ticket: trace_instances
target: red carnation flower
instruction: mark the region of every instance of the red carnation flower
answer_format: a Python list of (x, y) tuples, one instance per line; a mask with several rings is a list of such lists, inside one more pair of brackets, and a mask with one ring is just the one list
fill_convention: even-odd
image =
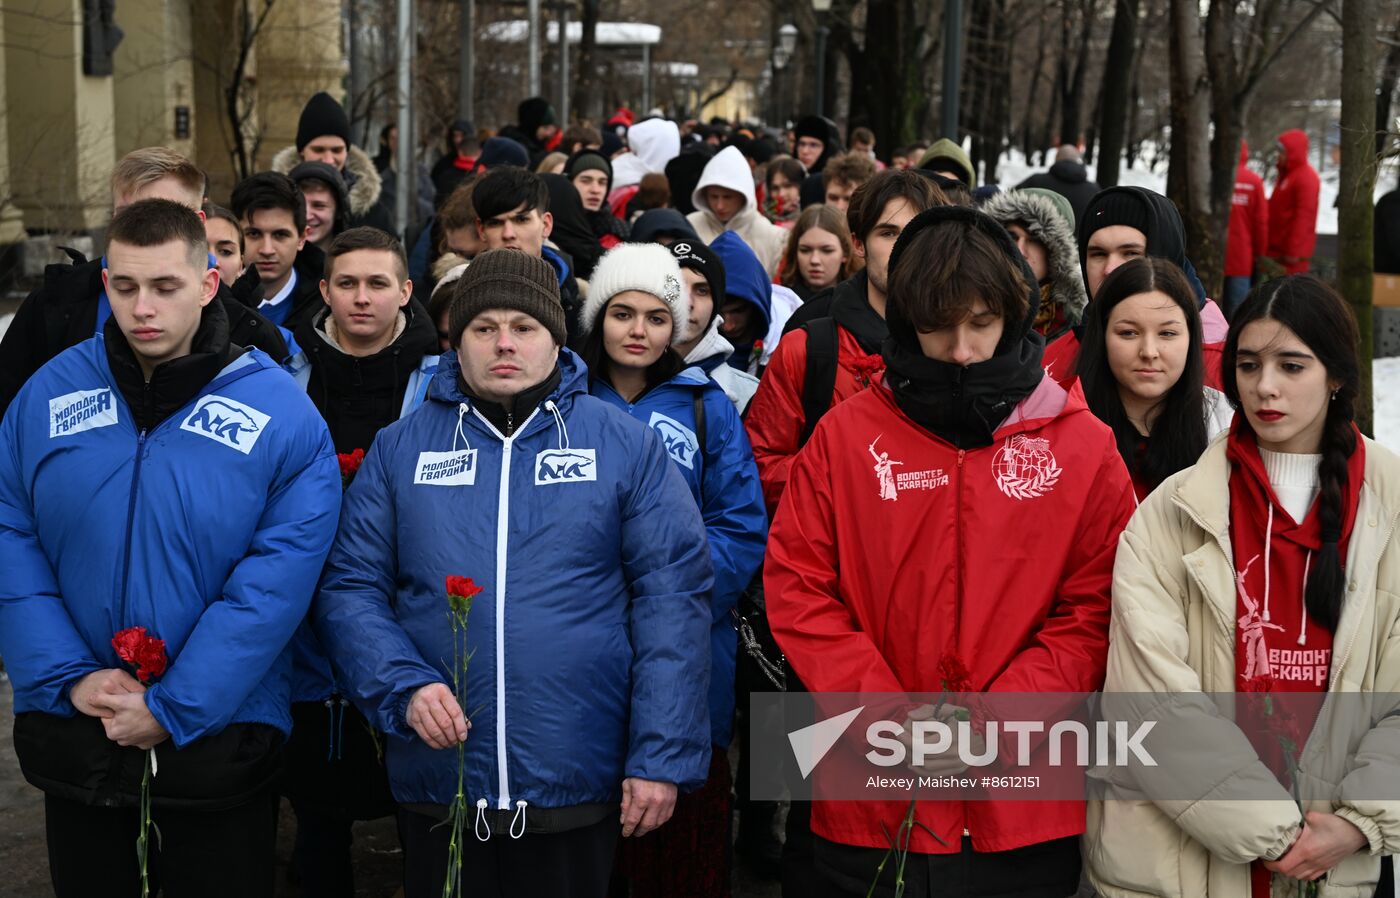
[(964, 662), (955, 654), (947, 653), (940, 660), (937, 668), (942, 684), (943, 691), (950, 693), (959, 693), (972, 691), (972, 680), (970, 672)]
[(886, 368), (885, 362), (882, 356), (877, 355), (864, 355), (853, 360), (852, 368), (863, 388), (867, 388), (877, 381)]
[(144, 683), (165, 673), (168, 661), (166, 654), (164, 641), (148, 635), (145, 628), (140, 626), (124, 629), (113, 636), (111, 643), (119, 658), (133, 667), (139, 680)]
[(337, 457), (341, 473), (343, 490), (347, 489), (364, 460), (365, 454), (364, 449), (358, 448), (349, 453), (339, 453)]
[(484, 591), (484, 587), (478, 586), (472, 578), (451, 575), (446, 578), (446, 589), (450, 610), (464, 620), (470, 610), (472, 601), (474, 597)]

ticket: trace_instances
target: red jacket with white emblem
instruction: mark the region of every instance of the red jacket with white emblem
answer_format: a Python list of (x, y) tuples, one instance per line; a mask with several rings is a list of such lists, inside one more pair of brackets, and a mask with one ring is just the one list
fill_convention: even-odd
[[(997, 693), (1089, 692), (1101, 687), (1105, 671), (1111, 578), (1117, 540), (1134, 508), (1131, 483), (1110, 430), (1092, 415), (1076, 382), (1067, 392), (1047, 376), (998, 429), (989, 447), (960, 451), (908, 419), (884, 384), (858, 394), (828, 412), (796, 460), (772, 529), (764, 574), (768, 616), (775, 636), (798, 676), (811, 692), (939, 693), (938, 661), (951, 652), (967, 663), (973, 691)], [(939, 835), (944, 845), (916, 827), (910, 849), (922, 853), (956, 852), (966, 829), (977, 851), (1002, 851), (1083, 833), (1086, 813), (1082, 801), (997, 801), (920, 801), (915, 818)], [(838, 843), (883, 849), (902, 823), (907, 801), (815, 802), (812, 813), (813, 833)]]

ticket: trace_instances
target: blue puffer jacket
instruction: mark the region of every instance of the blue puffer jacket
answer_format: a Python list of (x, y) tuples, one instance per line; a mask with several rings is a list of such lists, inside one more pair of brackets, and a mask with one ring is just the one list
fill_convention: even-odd
[[(690, 367), (642, 395), (635, 404), (628, 404), (604, 379), (594, 379), (591, 394), (625, 411), (655, 430), (675, 465), (685, 479), (702, 514), (708, 537), (715, 584), (711, 597), (711, 671), (709, 704), (712, 745), (727, 748), (733, 736), (737, 632), (730, 612), (763, 563), (767, 518), (758, 473), (743, 424), (735, 407), (718, 385), (698, 367)], [(703, 449), (696, 420), (697, 397), (705, 419)]]
[(350, 697), (372, 722), (387, 733), (387, 763), (394, 796), (399, 802), (448, 804), (456, 793), (456, 753), (435, 750), (419, 739), (405, 720), (406, 705), (419, 686), (450, 681), (451, 641), (445, 585), (447, 575), (469, 576), (486, 590), (475, 598), (468, 622), (469, 668), (463, 702), (474, 723), (465, 747), (468, 800), (503, 812), (617, 801), (626, 776), (696, 787), (707, 779), (710, 755), (706, 714), (708, 598), (713, 582), (703, 522), (681, 478), (653, 431), (585, 393), (586, 371), (575, 355), (563, 349), (561, 385), (506, 439), (489, 424), (459, 387), (457, 358), (444, 354), (423, 407), (380, 432), (347, 493), (340, 527), (313, 610), (314, 625)]
[(187, 405), (142, 435), (112, 374), (100, 335), (62, 353), (30, 379), (0, 425), (0, 556), (6, 560), (0, 583), (0, 649), (15, 686), (15, 709), (68, 717), (76, 713), (67, 690), (88, 672), (121, 666), (109, 642), (115, 632), (136, 625), (166, 642), (169, 670), (145, 693), (148, 707), (179, 748), (234, 723), (262, 723), (289, 733), (290, 637), (307, 610), (333, 536), (339, 507), (338, 468), (326, 426), (303, 390), (261, 351), (250, 350), (228, 366)]

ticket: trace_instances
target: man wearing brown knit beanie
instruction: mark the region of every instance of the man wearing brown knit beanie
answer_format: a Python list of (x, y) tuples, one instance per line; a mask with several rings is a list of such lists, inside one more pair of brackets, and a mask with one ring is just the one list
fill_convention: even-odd
[[(688, 488), (650, 426), (588, 395), (588, 369), (565, 344), (566, 327), (555, 270), (540, 257), (511, 248), (478, 254), (455, 284), (448, 329), (457, 352), (443, 354), (422, 406), (378, 434), (346, 494), (342, 522), (311, 617), (351, 701), (387, 736), (386, 760), (403, 838), (406, 898), (440, 896), (447, 875), (481, 893), (547, 898), (604, 898), (618, 837), (639, 837), (668, 822), (678, 794), (705, 783), (710, 761), (708, 710), (711, 565), (704, 523)], [(444, 581), (470, 576), (477, 587), (462, 647), (445, 621)], [(456, 836), (461, 867), (448, 870), (451, 806), (469, 831)], [(471, 657), (464, 678), (450, 659)]]

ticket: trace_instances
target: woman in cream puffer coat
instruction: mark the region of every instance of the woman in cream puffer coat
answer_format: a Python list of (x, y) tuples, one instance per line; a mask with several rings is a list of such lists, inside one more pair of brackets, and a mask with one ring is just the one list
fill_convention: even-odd
[[(1264, 765), (1248, 739), (1215, 698), (1237, 692), (1237, 583), (1231, 529), (1232, 464), (1224, 436), (1211, 444), (1196, 465), (1168, 478), (1141, 506), (1120, 539), (1115, 567), (1109, 657), (1102, 711), (1109, 720), (1158, 721), (1151, 737), (1159, 767), (1097, 768), (1091, 775), (1103, 785), (1103, 800), (1090, 801), (1083, 854), (1092, 885), (1106, 898), (1209, 896), (1213, 898), (1251, 898), (1250, 865), (1256, 860), (1277, 861), (1291, 849), (1303, 828), (1304, 814), (1288, 791)], [(1395, 541), (1400, 515), (1400, 457), (1363, 437), (1364, 466), (1342, 570), (1340, 615), (1335, 625), (1326, 696), (1296, 768), (1304, 812), (1336, 815), (1358, 829), (1365, 841), (1318, 880), (1320, 898), (1372, 898), (1380, 871), (1380, 856), (1400, 852), (1400, 643), (1400, 550)], [(1242, 407), (1236, 426), (1253, 414), (1242, 354), (1236, 389), (1235, 350), (1248, 339), (1247, 322), (1244, 337), (1233, 330), (1225, 353), (1227, 392)], [(1331, 290), (1293, 278), (1300, 286), (1261, 289), (1240, 311), (1267, 303), (1268, 313), (1243, 317), (1271, 325), (1291, 290)], [(1326, 387), (1343, 394), (1330, 402), (1334, 415), (1345, 404), (1347, 428), (1355, 392), (1355, 364), (1347, 382)], [(1286, 386), (1262, 407), (1296, 408), (1296, 386)], [(1326, 359), (1310, 329), (1294, 326), (1288, 334), (1307, 333), (1308, 349)], [(1276, 595), (1296, 595), (1302, 586), (1274, 580)], [(1295, 883), (1274, 876), (1274, 893)], [(1193, 774), (1201, 779), (1194, 790), (1183, 785)]]

